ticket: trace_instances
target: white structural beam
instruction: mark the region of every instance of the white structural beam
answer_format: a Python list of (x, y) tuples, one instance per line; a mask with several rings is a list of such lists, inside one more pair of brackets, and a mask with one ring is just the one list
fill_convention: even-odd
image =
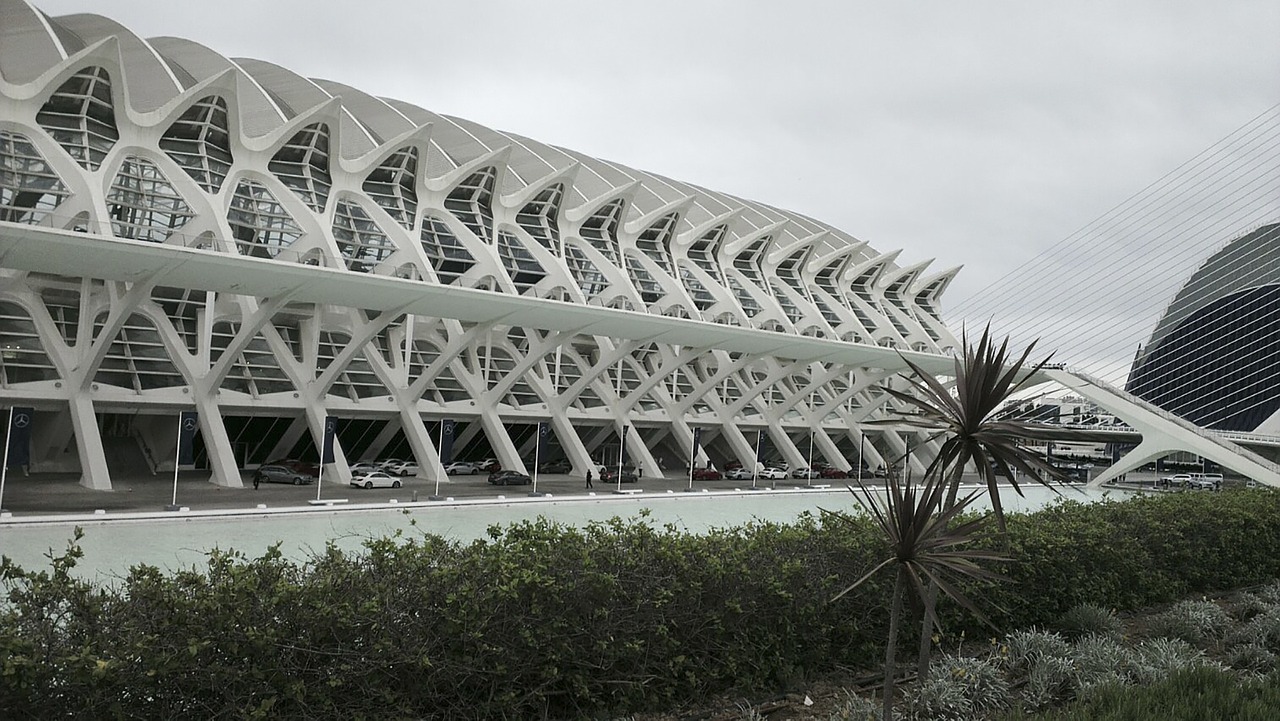
[(475, 323), (508, 325), (698, 348), (710, 348), (808, 362), (838, 363), (895, 370), (905, 370), (904, 356), (931, 373), (949, 374), (954, 366), (950, 356), (903, 350), (648, 314), (425, 282), (252, 257), (168, 244), (158, 244), (86, 233), (0, 222), (0, 266), (12, 269), (133, 282), (153, 274), (156, 267), (164, 267), (166, 285), (268, 298), (288, 294), (292, 301), (379, 311), (392, 310)]
[(1100, 406), (1126, 422), (1141, 434), (1143, 442), (1089, 483), (1096, 487), (1153, 460), (1177, 451), (1191, 452), (1266, 485), (1280, 488), (1280, 467), (1257, 454), (1108, 384), (1085, 374), (1061, 369), (1044, 370), (1044, 376)]

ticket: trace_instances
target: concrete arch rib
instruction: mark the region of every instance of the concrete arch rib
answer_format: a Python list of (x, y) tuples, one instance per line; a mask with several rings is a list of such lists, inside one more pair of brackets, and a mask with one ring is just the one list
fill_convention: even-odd
[(122, 85), (130, 108), (138, 112), (151, 112), (161, 107), (184, 91), (183, 84), (155, 50), (145, 41), (126, 28), (111, 20), (97, 15), (81, 14), (58, 17), (55, 22), (73, 33), (88, 45), (113, 37), (117, 39), (124, 77)]
[(371, 132), (383, 143), (418, 127), (401, 113), (384, 101), (360, 90), (340, 83), (317, 78), (312, 81), (332, 97), (341, 96), (345, 107), (357, 121)]
[(46, 16), (23, 0), (0, 0), (0, 78), (9, 83), (20, 85), (34, 81), (44, 72), (57, 65), (68, 55)]
[(241, 131), (246, 137), (261, 137), (279, 128), (288, 118), (261, 85), (235, 62), (200, 44), (181, 38), (165, 37), (148, 40), (172, 68), (178, 68), (199, 82), (229, 71), (234, 71), (237, 81), (234, 102), (238, 106)]

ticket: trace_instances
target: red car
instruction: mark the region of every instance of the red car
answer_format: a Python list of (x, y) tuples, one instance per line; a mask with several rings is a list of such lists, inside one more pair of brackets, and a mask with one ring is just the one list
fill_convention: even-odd
[(819, 470), (818, 477), (826, 479), (842, 479), (850, 477), (847, 472), (835, 467), (827, 467)]
[(692, 478), (695, 480), (720, 480), (724, 477), (719, 471), (713, 468), (695, 468), (692, 473)]

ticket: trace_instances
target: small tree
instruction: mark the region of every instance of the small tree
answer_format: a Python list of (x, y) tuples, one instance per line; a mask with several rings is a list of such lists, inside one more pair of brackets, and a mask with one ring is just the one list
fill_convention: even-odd
[[(906, 426), (928, 432), (931, 440), (942, 440), (941, 450), (926, 469), (926, 477), (938, 480), (947, 489), (943, 511), (954, 505), (964, 471), (971, 463), (987, 488), (994, 515), (1002, 534), (1006, 528), (999, 479), (1005, 479), (1019, 495), (1023, 495), (1015, 471), (1047, 487), (1069, 480), (1068, 476), (1032, 450), (1018, 444), (1021, 439), (1044, 435), (1025, 421), (1010, 417), (1006, 409), (1012, 397), (1025, 389), (1051, 358), (1047, 357), (1028, 371), (1024, 369), (1035, 345), (1034, 341), (1015, 359), (1008, 347), (1008, 337), (997, 347), (992, 340), (987, 325), (975, 347), (962, 332), (962, 354), (954, 359), (953, 380), (948, 386), (904, 356), (911, 373), (902, 375), (911, 387), (911, 393), (885, 387), (886, 392), (913, 410), (880, 423)], [(936, 618), (936, 589), (923, 596), (924, 612), (918, 661), (921, 678), (927, 675)]]
[[(969, 545), (975, 536), (987, 523), (989, 515), (956, 524), (952, 523), (976, 497), (973, 493), (942, 507), (949, 486), (935, 477), (928, 477), (919, 485), (893, 478), (887, 480), (883, 502), (861, 482), (858, 490), (850, 489), (858, 503), (872, 518), (889, 543), (889, 556), (832, 599), (837, 600), (886, 567), (896, 567), (894, 586), (891, 597), (890, 624), (885, 654), (884, 720), (890, 720), (896, 684), (896, 651), (900, 620), (908, 591), (923, 603), (931, 588), (939, 589), (985, 622), (985, 618), (955, 582), (964, 579), (995, 581), (1004, 577), (981, 566), (979, 562), (1008, 560), (1002, 554)], [(845, 523), (856, 523), (847, 514), (827, 511), (829, 516)]]

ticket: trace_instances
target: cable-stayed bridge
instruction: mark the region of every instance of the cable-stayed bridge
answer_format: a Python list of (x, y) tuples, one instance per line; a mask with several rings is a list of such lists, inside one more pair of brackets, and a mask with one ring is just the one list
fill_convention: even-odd
[[(1280, 455), (1280, 231), (1280, 107), (1273, 106), (1165, 176), (981, 291), (947, 310), (949, 320), (972, 331), (990, 323), (994, 335), (1009, 336), (1015, 349), (1033, 342), (1056, 362), (1041, 373), (1052, 389), (1080, 395), (1122, 419), (1129, 428), (1090, 429), (1088, 434), (1137, 446), (1096, 480), (1098, 484), (1173, 452), (1189, 451), (1264, 483), (1280, 486), (1280, 467), (1270, 460)], [(1057, 426), (1063, 435), (1087, 431)]]

